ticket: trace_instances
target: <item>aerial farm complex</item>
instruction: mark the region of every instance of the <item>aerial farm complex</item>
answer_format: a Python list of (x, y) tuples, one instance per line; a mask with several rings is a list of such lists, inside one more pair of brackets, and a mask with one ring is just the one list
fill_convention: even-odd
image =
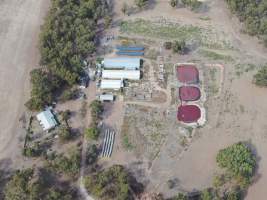
[(0, 199), (7, 200), (265, 200), (267, 195), (267, 144), (266, 124), (267, 74), (267, 5), (265, 0), (85, 0), (0, 0), (0, 91), (1, 95), (0, 112)]

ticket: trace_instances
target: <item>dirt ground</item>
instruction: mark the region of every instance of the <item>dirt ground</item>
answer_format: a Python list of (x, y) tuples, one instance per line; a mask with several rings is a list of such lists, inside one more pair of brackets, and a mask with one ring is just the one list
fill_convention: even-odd
[[(147, 189), (156, 192), (161, 192), (166, 196), (173, 196), (178, 190), (183, 191), (201, 190), (212, 185), (212, 178), (217, 169), (215, 157), (219, 150), (238, 141), (251, 141), (258, 156), (258, 161), (259, 165), (255, 181), (249, 189), (246, 198), (248, 200), (260, 199), (264, 200), (267, 194), (263, 184), (267, 182), (267, 160), (264, 153), (267, 151), (266, 140), (265, 122), (267, 107), (264, 102), (267, 97), (266, 89), (256, 87), (252, 83), (252, 79), (253, 75), (260, 66), (267, 61), (266, 56), (267, 51), (257, 39), (241, 33), (240, 31), (242, 27), (236, 18), (230, 14), (224, 2), (220, 0), (207, 1), (207, 7), (200, 12), (196, 13), (184, 8), (172, 9), (166, 1), (158, 1), (152, 2), (147, 10), (133, 13), (129, 16), (121, 14), (121, 8), (124, 2), (131, 6), (131, 1), (126, 1), (116, 0), (114, 8), (114, 25), (110, 32), (116, 34), (120, 34), (118, 25), (121, 20), (132, 20), (140, 18), (153, 21), (159, 18), (163, 18), (172, 22), (197, 26), (204, 28), (208, 28), (218, 35), (218, 41), (223, 39), (229, 42), (233, 48), (229, 49), (212, 49), (216, 52), (231, 55), (232, 61), (224, 59), (218, 60), (214, 58), (208, 58), (196, 52), (190, 52), (188, 56), (173, 57), (172, 62), (182, 62), (192, 60), (198, 60), (204, 73), (204, 76), (207, 80), (212, 75), (208, 75), (210, 68), (208, 64), (221, 64), (224, 68), (216, 70), (221, 73), (222, 80), (213, 80), (219, 88), (208, 88), (206, 107), (207, 111), (207, 122), (205, 126), (195, 130), (195, 136), (186, 151), (182, 151), (180, 155), (174, 158), (168, 158), (171, 145), (162, 145), (160, 154), (154, 161), (151, 166), (143, 160), (139, 160), (134, 157), (125, 156), (126, 160), (122, 160), (118, 159), (117, 162), (126, 163), (134, 169), (142, 171), (142, 177), (147, 176)], [(156, 45), (160, 45), (161, 42), (159, 38), (152, 38), (133, 34), (126, 36), (141, 39), (150, 39), (154, 41), (160, 41)], [(168, 179), (175, 179), (177, 184), (174, 189), (168, 190), (166, 182)], [(172, 143), (174, 134), (170, 134), (166, 138), (165, 144)], [(255, 68), (246, 70), (246, 66), (250, 63), (255, 64)], [(242, 73), (237, 72), (237, 66), (242, 66), (238, 68)], [(149, 106), (148, 104), (139, 103), (140, 105)], [(207, 16), (208, 20), (200, 19)], [(217, 74), (215, 79), (218, 79)]]
[(42, 22), (49, 5), (49, 2), (44, 0), (0, 0), (0, 61), (0, 92), (1, 96), (0, 101), (0, 163), (5, 166), (11, 164), (15, 167), (21, 167), (21, 152), (19, 140), (23, 138), (24, 133), (18, 120), (23, 116), (24, 106), (23, 106), (29, 95), (29, 71), (38, 65), (39, 57), (39, 52), (37, 47), (38, 41), (38, 36)]

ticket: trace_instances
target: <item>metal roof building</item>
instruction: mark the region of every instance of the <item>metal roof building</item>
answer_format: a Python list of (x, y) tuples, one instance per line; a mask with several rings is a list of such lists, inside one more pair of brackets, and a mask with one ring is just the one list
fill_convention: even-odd
[(138, 70), (103, 70), (102, 73), (102, 78), (111, 79), (121, 79), (136, 80), (140, 80), (140, 71)]
[(105, 70), (106, 69), (118, 69), (133, 70), (140, 69), (141, 58), (134, 58), (120, 57), (118, 58), (105, 58), (103, 62)]
[(109, 89), (118, 90), (123, 87), (123, 80), (101, 80), (100, 88), (103, 89)]
[(46, 110), (42, 112), (37, 115), (37, 119), (40, 123), (40, 124), (45, 131), (53, 128), (58, 125), (57, 121), (56, 121), (54, 116), (50, 109)]
[(114, 101), (114, 97), (113, 94), (102, 94), (99, 96), (99, 100), (102, 101)]

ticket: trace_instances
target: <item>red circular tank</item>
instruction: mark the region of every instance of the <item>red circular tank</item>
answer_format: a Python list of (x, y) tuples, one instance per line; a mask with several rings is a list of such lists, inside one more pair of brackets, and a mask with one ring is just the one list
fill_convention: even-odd
[(186, 123), (190, 123), (197, 122), (197, 121), (201, 116), (201, 111), (199, 107), (195, 105), (182, 105), (178, 107), (178, 111), (177, 116), (178, 120), (183, 122)]

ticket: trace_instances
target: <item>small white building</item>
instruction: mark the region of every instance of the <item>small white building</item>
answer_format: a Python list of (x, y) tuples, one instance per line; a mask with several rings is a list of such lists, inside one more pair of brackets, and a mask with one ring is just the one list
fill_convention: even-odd
[(103, 102), (105, 101), (109, 101), (110, 102), (114, 101), (114, 95), (112, 94), (102, 94), (99, 96), (99, 100)]
[(118, 80), (108, 80), (102, 79), (100, 84), (100, 88), (103, 89), (108, 89), (117, 90), (121, 89), (124, 85), (123, 86), (123, 81), (122, 79)]
[(140, 80), (141, 74), (140, 75), (140, 70), (103, 70), (102, 73), (102, 78), (109, 79), (121, 79), (136, 80)]
[(42, 112), (37, 115), (37, 119), (42, 127), (44, 131), (45, 130), (46, 131), (51, 129), (58, 125), (57, 121), (56, 121), (55, 117), (51, 111), (51, 110), (48, 109)]

